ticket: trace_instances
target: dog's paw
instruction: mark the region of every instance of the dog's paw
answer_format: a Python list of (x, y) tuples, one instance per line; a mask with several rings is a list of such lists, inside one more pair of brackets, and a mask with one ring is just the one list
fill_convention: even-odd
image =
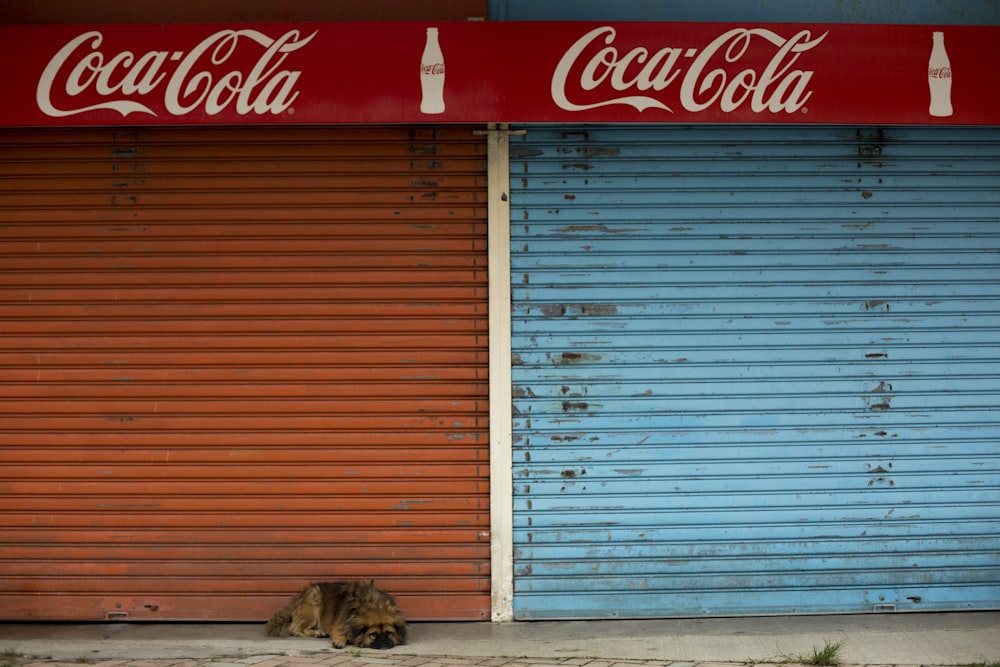
[(341, 649), (345, 648), (346, 644), (347, 643), (343, 641), (339, 641), (336, 639), (331, 639), (331, 643), (334, 648)]

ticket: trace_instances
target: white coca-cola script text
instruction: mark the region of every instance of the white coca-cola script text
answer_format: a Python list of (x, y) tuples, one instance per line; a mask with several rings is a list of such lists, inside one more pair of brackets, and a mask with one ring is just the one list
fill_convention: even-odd
[[(613, 26), (601, 26), (582, 36), (565, 52), (553, 73), (551, 84), (551, 95), (556, 105), (567, 111), (581, 111), (613, 105), (629, 105), (640, 111), (652, 108), (673, 112), (661, 94), (679, 78), (679, 90), (676, 97), (683, 109), (689, 112), (701, 112), (716, 104), (722, 112), (733, 112), (748, 102), (752, 112), (791, 113), (802, 108), (811, 96), (809, 85), (814, 71), (793, 68), (800, 56), (818, 45), (828, 33), (813, 38), (810, 31), (803, 30), (786, 39), (771, 30), (760, 28), (734, 28), (723, 33), (701, 49), (686, 47), (666, 46), (655, 51), (639, 46), (623, 52), (614, 46), (617, 33)], [(767, 48), (770, 52), (768, 62), (758, 70), (742, 63), (749, 52), (758, 48)]]
[[(249, 114), (279, 114), (288, 109), (299, 95), (295, 87), (302, 71), (281, 68), (289, 54), (303, 48), (316, 35), (316, 31), (303, 38), (298, 30), (291, 30), (275, 39), (255, 30), (220, 30), (207, 37), (188, 51), (149, 51), (140, 55), (127, 50), (107, 55), (100, 50), (105, 37), (98, 31), (88, 31), (69, 41), (49, 61), (38, 82), (36, 100), (41, 111), (50, 117), (65, 117), (97, 110), (112, 110), (127, 116), (132, 113), (157, 114), (153, 107), (165, 109), (171, 115), (182, 116), (198, 109), (211, 116), (231, 107), (241, 116)], [(78, 98), (87, 101), (79, 106), (64, 105), (60, 108), (54, 101), (53, 91), (59, 91), (58, 100)], [(255, 56), (256, 62), (242, 70), (232, 64), (238, 60), (245, 63)], [(237, 51), (255, 49), (256, 55), (234, 57)]]

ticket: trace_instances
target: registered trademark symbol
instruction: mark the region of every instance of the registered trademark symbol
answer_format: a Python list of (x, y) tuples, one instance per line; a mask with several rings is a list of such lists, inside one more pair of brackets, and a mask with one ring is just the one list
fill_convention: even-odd
[(287, 114), (292, 115), (294, 115), (295, 111), (295, 109), (294, 108), (290, 108), (287, 110)]
[(803, 107), (801, 111), (802, 111), (803, 114), (807, 114), (808, 112), (808, 108)]

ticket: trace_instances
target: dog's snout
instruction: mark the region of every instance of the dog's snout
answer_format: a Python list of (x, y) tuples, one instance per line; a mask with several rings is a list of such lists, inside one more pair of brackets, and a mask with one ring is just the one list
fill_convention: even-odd
[(371, 643), (371, 648), (380, 650), (393, 648), (395, 644), (392, 638), (388, 632), (384, 632), (379, 634), (377, 638)]

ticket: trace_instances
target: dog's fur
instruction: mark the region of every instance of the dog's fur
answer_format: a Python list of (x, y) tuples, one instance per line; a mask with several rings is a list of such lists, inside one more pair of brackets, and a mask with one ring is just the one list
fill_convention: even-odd
[(343, 582), (323, 582), (311, 584), (294, 596), (288, 604), (275, 612), (267, 623), (265, 631), (268, 636), (284, 637), (293, 636), (330, 637), (332, 645), (338, 649), (350, 644), (362, 648), (388, 649), (405, 641), (407, 626), (405, 619), (394, 598), (376, 585), (373, 580)]

